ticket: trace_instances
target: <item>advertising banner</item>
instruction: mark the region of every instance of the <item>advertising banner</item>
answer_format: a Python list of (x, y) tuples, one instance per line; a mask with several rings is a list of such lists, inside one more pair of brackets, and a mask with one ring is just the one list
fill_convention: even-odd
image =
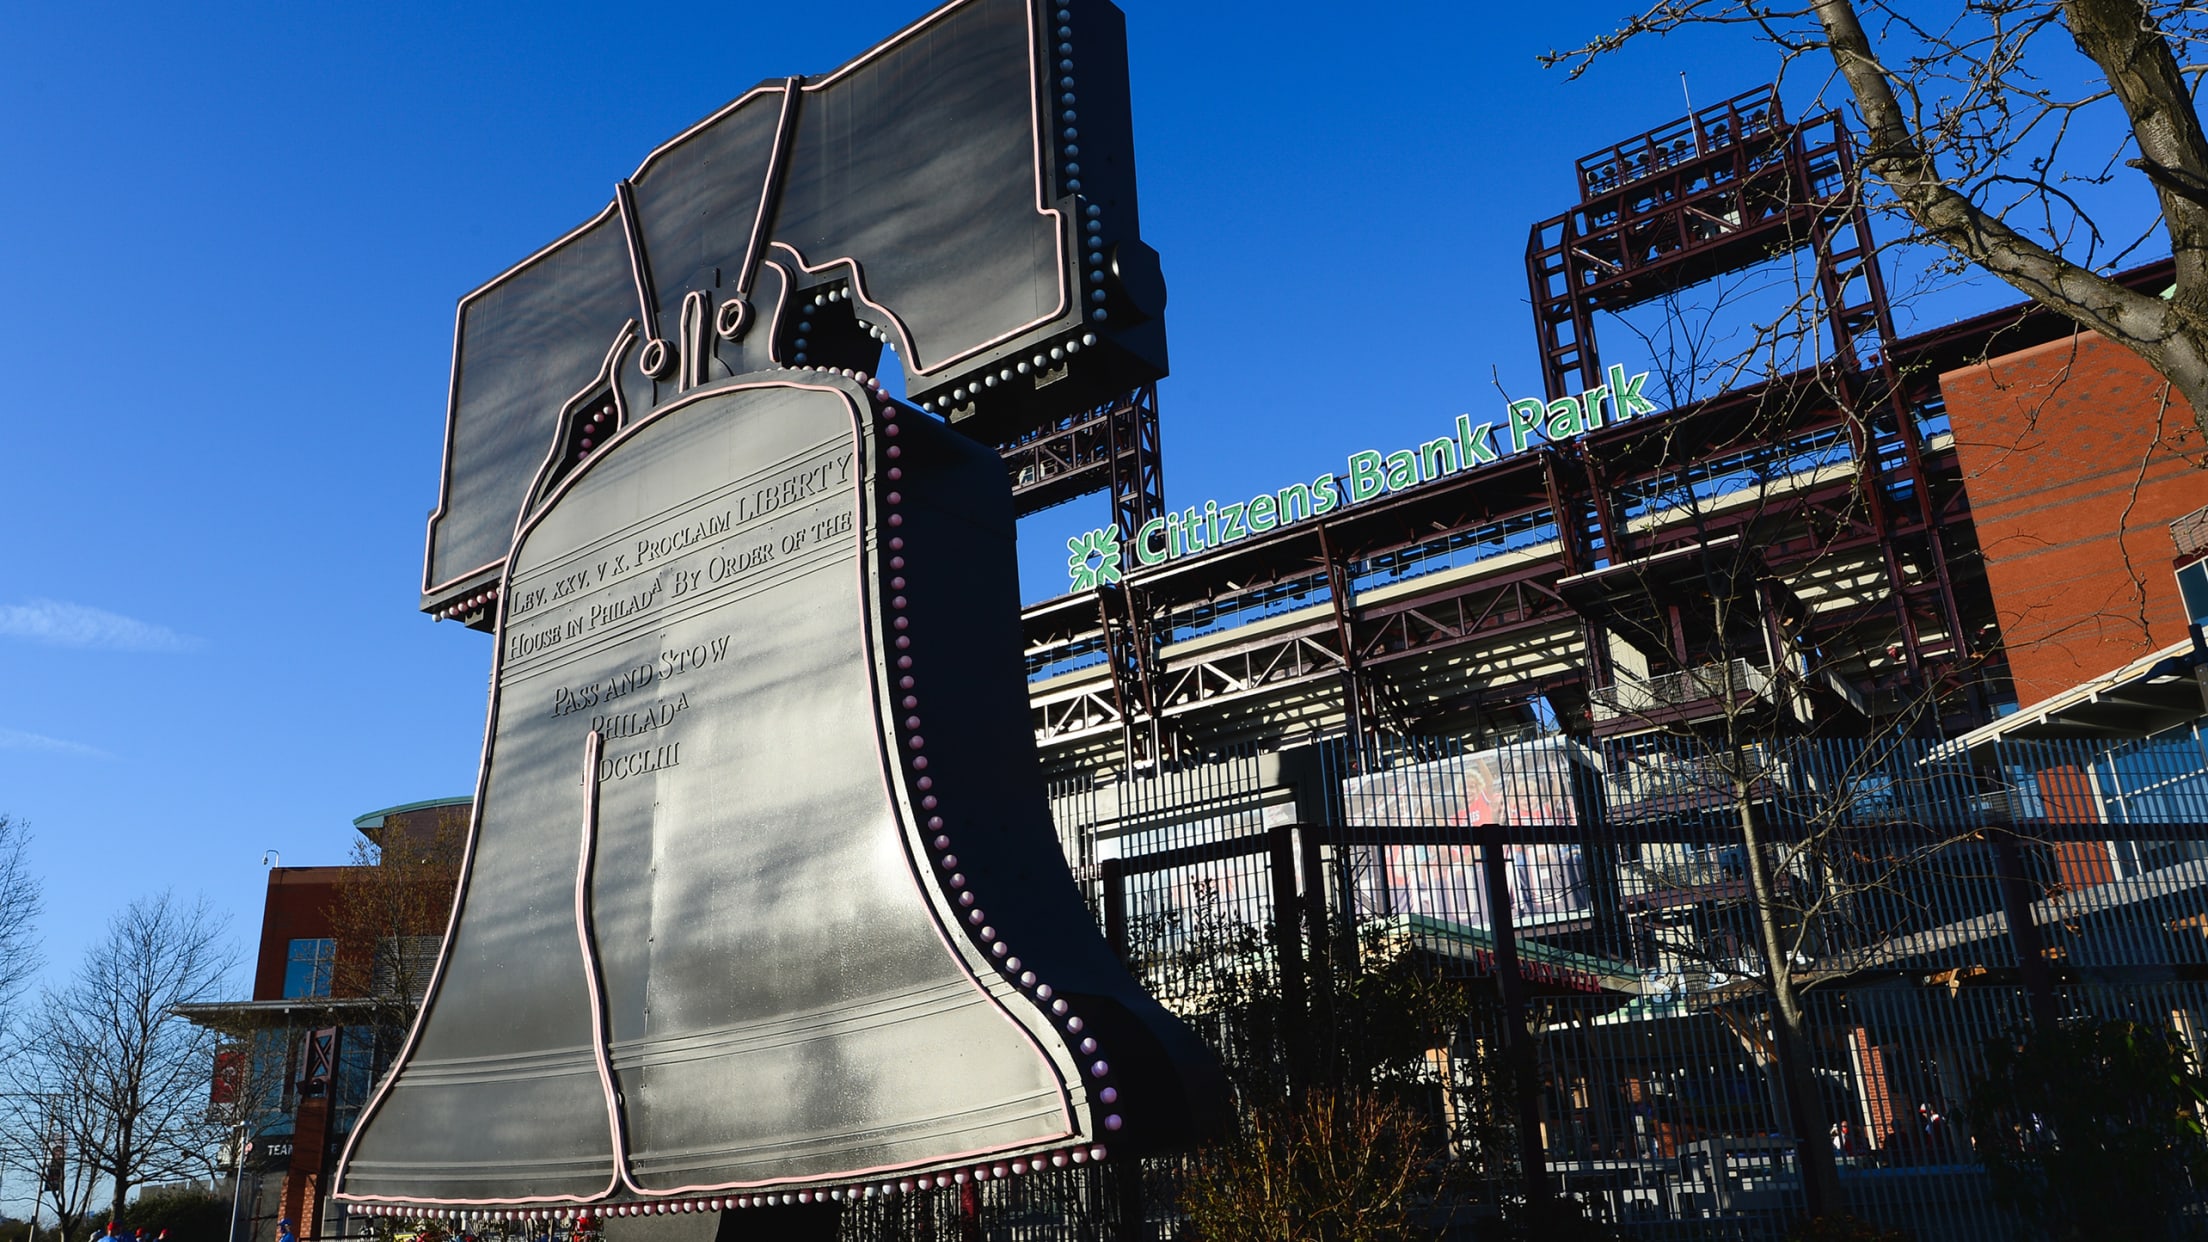
[[(1359, 909), (1378, 914), (1417, 914), (1475, 926), (1490, 925), (1476, 847), (1445, 830), (1486, 825), (1577, 825), (1580, 821), (1573, 793), (1573, 765), (1589, 762), (1584, 752), (1570, 742), (1554, 740), (1407, 764), (1343, 781), (1344, 819), (1350, 827), (1397, 829), (1408, 839), (1430, 830), (1434, 842), (1372, 846), (1371, 864), (1358, 873)], [(1589, 912), (1589, 892), (1582, 848), (1575, 844), (1506, 844), (1513, 917), (1521, 925), (1583, 917)]]

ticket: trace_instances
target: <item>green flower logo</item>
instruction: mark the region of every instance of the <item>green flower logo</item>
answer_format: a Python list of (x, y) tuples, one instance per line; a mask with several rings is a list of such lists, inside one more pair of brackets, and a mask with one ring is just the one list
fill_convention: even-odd
[(1090, 590), (1103, 585), (1115, 584), (1122, 581), (1120, 535), (1119, 527), (1115, 526), (1095, 529), (1069, 539), (1067, 543), (1069, 554), (1068, 567), (1074, 592)]

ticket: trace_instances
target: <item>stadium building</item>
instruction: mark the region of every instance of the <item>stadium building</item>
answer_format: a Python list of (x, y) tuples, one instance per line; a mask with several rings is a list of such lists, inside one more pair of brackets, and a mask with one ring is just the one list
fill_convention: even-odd
[[(1628, 1230), (1725, 1229), (1775, 1238), (1823, 1164), (1852, 1210), (1944, 1238), (2009, 1236), (1960, 1114), (1991, 1038), (2081, 1017), (2137, 1020), (2193, 1050), (2208, 1006), (2208, 752), (2202, 745), (2208, 522), (2191, 411), (2136, 357), (2029, 303), (1898, 336), (1840, 118), (1789, 119), (1768, 89), (1699, 111), (1577, 161), (1578, 204), (1532, 228), (1526, 261), (1546, 392), (1412, 444), (1329, 464), (1271, 494), (1166, 508), (1153, 393), (1136, 393), (1004, 449), (1025, 512), (1104, 490), (1114, 519), (1075, 544), (1073, 592), (1023, 610), (1033, 718), (1065, 848), (1110, 937), (1153, 987), (1239, 1055), (1309, 1074), (1311, 1048), (1252, 1045), (1250, 995), (1309, 1014), (1311, 1042), (1353, 1040), (1357, 1022), (1328, 1007), (1346, 975), (1404, 970), (1466, 988), (1471, 1015), (1433, 1041), (1416, 1076), (1460, 1156), (1478, 1162), (1481, 1089), (1498, 1055), (1540, 1066), (1512, 1114), (1510, 1173), (1489, 1171), (1498, 1201), (1563, 1191)], [(1808, 253), (1819, 298), (1818, 364), (1666, 411), (1596, 347), (1597, 319), (1790, 251)], [(1768, 907), (1792, 930), (1787, 965), (1806, 1011), (1817, 1100), (1784, 1090), (1759, 913)], [(2160, 292), (2173, 278), (2167, 262), (2124, 273), (2130, 287)]]

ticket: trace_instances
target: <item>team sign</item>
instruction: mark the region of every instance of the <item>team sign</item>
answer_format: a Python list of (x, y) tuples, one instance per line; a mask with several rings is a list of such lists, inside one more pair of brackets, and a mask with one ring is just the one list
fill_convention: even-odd
[(1128, 541), (1116, 525), (1086, 532), (1067, 540), (1072, 591), (1078, 592), (1121, 581), (1129, 555), (1137, 566), (1150, 567), (1224, 546), (1246, 538), (1492, 462), (1541, 441), (1560, 442), (1619, 421), (1654, 413), (1657, 407), (1642, 394), (1648, 371), (1627, 377), (1622, 366), (1608, 367), (1609, 383), (1552, 401), (1528, 397), (1508, 402), (1505, 420), (1474, 424), (1469, 413), (1457, 416), (1454, 434), (1388, 454), (1368, 450), (1350, 454), (1343, 472), (1331, 472), (1235, 503), (1212, 501), (1147, 521)]

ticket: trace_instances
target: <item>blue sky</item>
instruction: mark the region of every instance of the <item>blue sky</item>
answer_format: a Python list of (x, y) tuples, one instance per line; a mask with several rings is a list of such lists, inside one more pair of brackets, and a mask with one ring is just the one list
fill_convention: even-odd
[[(48, 893), (46, 945), (65, 968), (121, 904), (169, 885), (232, 911), (241, 943), (258, 927), (264, 849), (293, 865), (344, 861), (356, 814), (472, 789), (484, 717), (490, 639), (415, 613), (424, 517), (433, 504), (457, 297), (594, 213), (648, 149), (760, 79), (829, 69), (923, 12), (917, 0), (639, 9), (599, 5), (9, 5), (0, 12), (0, 154), (12, 191), (0, 199), (0, 475), (11, 531), (0, 566), (0, 811), (29, 819)], [(1680, 70), (1703, 103), (1766, 80), (1769, 55), (1731, 34), (1648, 45), (1576, 82), (1535, 65), (1538, 51), (1606, 29), (1627, 4), (1219, 5), (1122, 0), (1129, 11), (1145, 233), (1166, 262), (1175, 375), (1162, 388), (1168, 496), (1182, 502), (1256, 492), (1333, 467), (1350, 452), (1441, 435), (1457, 414), (1539, 388), (1522, 264), (1528, 224), (1569, 206), (1574, 156), (1682, 112)], [(1062, 590), (1065, 537), (1104, 520), (1099, 496), (1026, 524), (1029, 598)]]

